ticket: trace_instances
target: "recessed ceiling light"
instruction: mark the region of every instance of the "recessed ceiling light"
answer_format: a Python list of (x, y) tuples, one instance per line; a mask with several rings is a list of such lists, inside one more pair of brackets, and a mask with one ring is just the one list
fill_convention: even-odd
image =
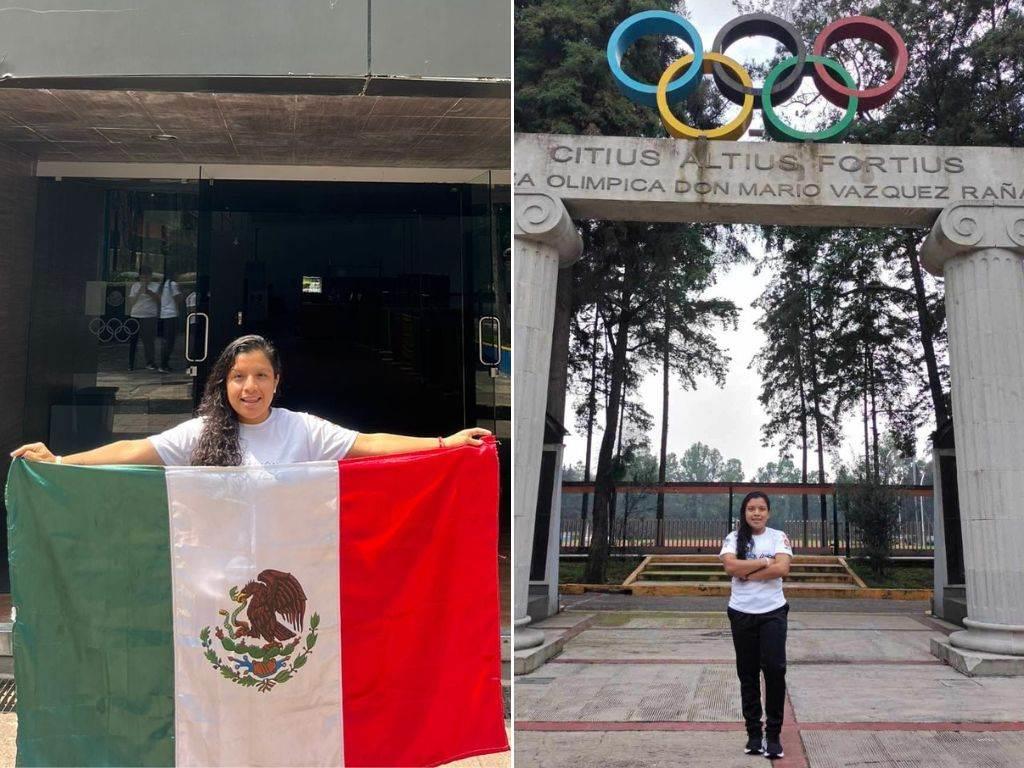
[(159, 133), (151, 136), (151, 139), (157, 141), (174, 141), (178, 140), (178, 137), (174, 135), (163, 133)]

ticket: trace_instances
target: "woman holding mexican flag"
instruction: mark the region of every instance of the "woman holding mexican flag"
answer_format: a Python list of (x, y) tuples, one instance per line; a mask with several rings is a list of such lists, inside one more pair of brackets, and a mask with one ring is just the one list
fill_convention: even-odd
[[(461, 757), (508, 750), (502, 715), (497, 569), (498, 483), (497, 452), (487, 430), (467, 429), (443, 439), (357, 433), (315, 417), (271, 406), (282, 373), (277, 353), (266, 339), (249, 335), (230, 343), (211, 371), (197, 418), (147, 439), (123, 441), (60, 459), (65, 464), (146, 464), (158, 466), (57, 467), (52, 463), (14, 462), (7, 485), (18, 679), (25, 685), (19, 705), (18, 755), (28, 765), (439, 765)], [(40, 462), (59, 461), (43, 444), (20, 447), (17, 455)], [(439, 641), (423, 644), (424, 629), (441, 623)], [(392, 735), (412, 721), (418, 725), (396, 740)]]

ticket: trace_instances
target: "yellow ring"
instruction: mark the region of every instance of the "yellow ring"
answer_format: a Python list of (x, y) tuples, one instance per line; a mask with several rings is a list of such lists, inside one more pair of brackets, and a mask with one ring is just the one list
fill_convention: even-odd
[(753, 86), (751, 77), (743, 67), (733, 59), (720, 53), (712, 52), (704, 52), (702, 66), (703, 74), (712, 74), (712, 63), (718, 63), (732, 70), (746, 90), (741, 108), (737, 117), (727, 124), (717, 128), (706, 130), (697, 129), (687, 125), (681, 121), (672, 113), (667, 100), (667, 89), (675, 75), (693, 62), (694, 54), (688, 54), (672, 63), (661, 76), (657, 88), (656, 98), (660, 115), (667, 130), (673, 137), (688, 139), (706, 138), (712, 140), (731, 140), (743, 137), (752, 119), (754, 100), (751, 90)]

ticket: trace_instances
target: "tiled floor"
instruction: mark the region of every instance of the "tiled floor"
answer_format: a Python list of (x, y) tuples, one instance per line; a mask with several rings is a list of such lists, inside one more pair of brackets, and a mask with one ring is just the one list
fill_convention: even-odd
[[(515, 681), (516, 768), (735, 768), (766, 765), (763, 758), (741, 754), (745, 738), (730, 635), (715, 598), (649, 599), (585, 595), (571, 610), (539, 624), (549, 633), (572, 631), (560, 656)], [(918, 768), (1019, 768), (1024, 765), (1024, 687), (1017, 678), (967, 678), (929, 653), (929, 639), (944, 637), (949, 628), (927, 618), (923, 605), (890, 601), (829, 601), (793, 599), (789, 619), (786, 719), (782, 735), (786, 756), (773, 768)]]

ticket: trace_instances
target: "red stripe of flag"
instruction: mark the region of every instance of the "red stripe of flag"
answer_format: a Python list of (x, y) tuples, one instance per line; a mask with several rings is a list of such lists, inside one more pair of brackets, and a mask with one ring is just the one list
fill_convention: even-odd
[(340, 461), (340, 575), (343, 725), (346, 766), (435, 766), (461, 758), (507, 750), (501, 691), (497, 555), (499, 482), (496, 447), (492, 438), (483, 446), (429, 451), (381, 458)]

